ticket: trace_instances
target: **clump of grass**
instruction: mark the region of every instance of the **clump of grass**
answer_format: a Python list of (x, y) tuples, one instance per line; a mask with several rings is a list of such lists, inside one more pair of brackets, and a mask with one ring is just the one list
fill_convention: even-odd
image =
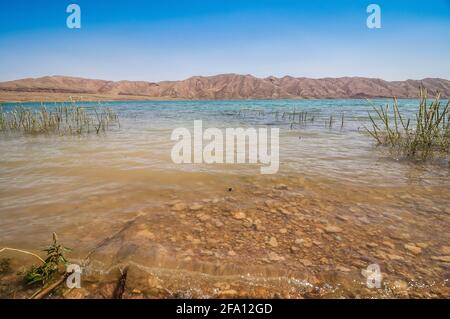
[(51, 281), (56, 273), (57, 273), (60, 265), (64, 265), (68, 262), (64, 255), (66, 251), (71, 250), (58, 243), (56, 234), (53, 232), (53, 242), (51, 246), (44, 250), (48, 254), (42, 265), (38, 266), (33, 265), (30, 270), (26, 271), (24, 274), (24, 282), (28, 285), (39, 283), (44, 285)]
[(0, 107), (0, 132), (16, 132), (35, 135), (40, 134), (80, 135), (95, 132), (96, 134), (107, 131), (111, 125), (119, 124), (119, 119), (117, 114), (108, 108), (104, 109), (90, 108), (73, 105), (69, 106), (58, 106), (52, 109), (42, 106), (38, 109), (25, 108), (21, 106), (17, 107), (10, 111), (5, 111)]
[(449, 111), (450, 100), (445, 104), (441, 103), (439, 93), (433, 101), (429, 102), (427, 98), (427, 91), (421, 89), (420, 94), (420, 101), (419, 108), (414, 119), (405, 119), (400, 112), (397, 99), (395, 97), (391, 113), (388, 104), (384, 107), (374, 108), (376, 115), (372, 116), (369, 111), (369, 118), (372, 125), (372, 129), (366, 128), (367, 132), (377, 141), (379, 145), (384, 145), (388, 147), (405, 158), (423, 161), (430, 159), (438, 155), (442, 155), (447, 156), (450, 152), (450, 109)]

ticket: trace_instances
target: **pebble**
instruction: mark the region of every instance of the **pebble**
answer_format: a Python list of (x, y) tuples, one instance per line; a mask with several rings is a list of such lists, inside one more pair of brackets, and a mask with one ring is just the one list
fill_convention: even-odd
[(265, 227), (260, 224), (254, 224), (255, 229), (258, 231), (265, 231), (266, 229)]
[(115, 287), (116, 285), (112, 283), (109, 283), (104, 285), (98, 290), (98, 292), (104, 299), (109, 299), (113, 298)]
[(388, 259), (396, 261), (404, 261), (404, 258), (398, 255), (394, 254), (388, 254), (387, 257)]
[(183, 203), (178, 203), (174, 205), (173, 204), (172, 210), (177, 211), (181, 211), (186, 209), (187, 207), (187, 205)]
[(383, 241), (382, 243), (386, 246), (387, 246), (392, 249), (395, 249), (395, 244), (391, 242), (387, 241)]
[(331, 233), (338, 233), (342, 232), (342, 229), (340, 227), (332, 225), (327, 225), (329, 226), (326, 226), (324, 230), (326, 231), (324, 232)]
[(235, 212), (232, 214), (233, 218), (237, 219), (238, 220), (244, 219), (246, 218), (246, 214), (245, 213), (241, 211), (236, 211), (238, 212)]
[(216, 289), (217, 288), (224, 291), (230, 289), (230, 285), (227, 283), (221, 282), (217, 282), (213, 285)]
[(287, 209), (281, 207), (277, 209), (279, 210), (278, 211), (283, 214), (286, 215), (291, 215), (291, 211), (290, 213)]
[(220, 291), (217, 296), (219, 298), (224, 298), (228, 299), (230, 298), (234, 298), (238, 295), (237, 291), (232, 289), (227, 289), (229, 290)]
[(161, 280), (158, 278), (154, 276), (149, 276), (147, 280), (147, 283), (150, 288), (162, 288), (161, 284)]
[(276, 238), (275, 237), (271, 237), (269, 241), (268, 242), (269, 245), (273, 247), (278, 247), (278, 243)]
[(401, 280), (397, 280), (395, 281), (394, 281), (393, 285), (395, 289), (402, 290), (407, 290), (408, 288), (408, 283), (404, 282), (406, 281)]
[(290, 249), (292, 253), (298, 252), (299, 250), (299, 248), (295, 246), (291, 246)]
[(450, 263), (450, 256), (432, 256), (431, 259), (436, 261), (447, 262), (445, 263)]
[(200, 214), (196, 216), (198, 217), (197, 218), (201, 221), (203, 222), (209, 220), (210, 218), (210, 216), (204, 214)]
[(211, 245), (215, 245), (219, 243), (220, 241), (219, 239), (209, 238), (205, 241), (207, 241), (207, 243)]
[(367, 267), (367, 264), (364, 262), (360, 260), (354, 260), (353, 262), (352, 260), (352, 265), (359, 268), (363, 268)]
[(280, 261), (284, 260), (284, 257), (280, 256), (274, 252), (270, 252), (268, 256), (269, 258), (269, 260), (274, 261)]
[(203, 205), (199, 204), (200, 203), (195, 203), (188, 208), (193, 211), (197, 211), (203, 209)]
[(66, 299), (82, 299), (89, 295), (89, 293), (86, 289), (82, 288), (73, 288), (64, 293), (63, 296)]
[(306, 259), (299, 259), (300, 263), (302, 263), (305, 267), (309, 267), (313, 265), (313, 264), (310, 260)]
[(220, 228), (224, 226), (224, 225), (220, 220), (216, 220), (215, 223), (214, 223), (216, 227)]
[(154, 240), (155, 239), (155, 235), (153, 233), (146, 229), (141, 229), (143, 230), (139, 230), (136, 234), (136, 236), (140, 237), (144, 239)]
[(275, 205), (275, 201), (273, 200), (267, 200), (263, 203), (269, 208), (273, 208)]
[(302, 243), (303, 247), (307, 248), (311, 248), (313, 245), (313, 243), (312, 242), (308, 240), (309, 241), (305, 241)]
[(352, 270), (343, 266), (337, 266), (336, 269), (341, 272), (349, 272)]
[(422, 251), (422, 249), (413, 244), (406, 244), (405, 243), (404, 248), (407, 250), (412, 253), (416, 255), (420, 254)]

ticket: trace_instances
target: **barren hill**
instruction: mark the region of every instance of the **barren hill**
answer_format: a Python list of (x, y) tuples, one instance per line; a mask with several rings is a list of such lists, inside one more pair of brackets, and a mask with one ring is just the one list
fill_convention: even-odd
[(164, 81), (155, 83), (140, 81), (109, 81), (60, 76), (49, 76), (38, 78), (30, 78), (0, 83), (0, 101), (60, 101), (72, 99), (92, 100), (183, 99), (203, 100), (250, 99), (275, 99), (372, 98), (380, 97), (417, 98), (421, 85), (432, 94), (439, 91), (443, 97), (450, 98), (450, 80), (431, 78), (419, 80), (393, 81), (386, 81), (381, 79), (357, 77), (325, 78), (320, 79), (298, 78), (287, 76), (280, 78), (275, 77), (259, 78), (250, 75), (224, 74), (212, 76), (196, 76), (180, 81)]

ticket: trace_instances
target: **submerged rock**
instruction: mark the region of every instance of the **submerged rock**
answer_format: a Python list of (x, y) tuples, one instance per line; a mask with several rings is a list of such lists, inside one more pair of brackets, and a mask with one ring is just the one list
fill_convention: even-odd
[(278, 243), (276, 238), (275, 237), (271, 237), (269, 241), (268, 242), (269, 245), (273, 247), (278, 247)]
[(309, 267), (313, 265), (312, 261), (311, 261), (307, 259), (299, 259), (300, 263), (302, 263), (305, 267)]
[(280, 256), (274, 252), (270, 252), (268, 256), (270, 261), (280, 261), (284, 260), (284, 257)]
[(274, 189), (279, 190), (288, 190), (288, 186), (284, 184), (279, 184), (275, 186)]
[(197, 211), (203, 209), (204, 206), (198, 203), (195, 203), (188, 208), (193, 211)]
[(398, 290), (403, 291), (408, 289), (408, 283), (402, 280), (397, 280), (393, 283), (393, 287)]
[(74, 288), (67, 291), (63, 294), (63, 297), (66, 299), (82, 299), (88, 296), (89, 294), (89, 293), (86, 289), (82, 288)]
[(331, 233), (338, 233), (342, 232), (342, 229), (340, 227), (333, 225), (329, 225), (327, 226), (326, 226), (324, 230), (326, 231), (324, 232)]
[(182, 211), (186, 209), (187, 207), (187, 205), (183, 203), (176, 203), (176, 204), (172, 206), (172, 210), (177, 211)]
[(229, 298), (235, 298), (238, 294), (237, 290), (229, 289), (228, 290), (220, 291), (217, 295), (218, 298), (224, 298), (228, 299)]
[(245, 213), (241, 211), (236, 211), (238, 212), (235, 212), (232, 214), (233, 218), (237, 219), (238, 220), (244, 219), (246, 218), (246, 214)]
[(421, 248), (416, 246), (413, 244), (406, 244), (405, 243), (404, 248), (407, 250), (412, 253), (416, 255), (420, 254), (422, 251), (422, 249)]
[(450, 263), (450, 256), (432, 256), (431, 259), (437, 261), (443, 262)]

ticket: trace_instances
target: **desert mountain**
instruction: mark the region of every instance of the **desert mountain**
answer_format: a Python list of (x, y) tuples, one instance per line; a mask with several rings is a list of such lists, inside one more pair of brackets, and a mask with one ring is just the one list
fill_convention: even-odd
[(450, 80), (435, 78), (426, 78), (421, 80), (387, 81), (381, 79), (358, 77), (324, 78), (318, 79), (286, 76), (281, 78), (274, 77), (258, 78), (251, 75), (223, 74), (212, 76), (196, 76), (180, 81), (164, 81), (155, 83), (140, 81), (109, 81), (60, 76), (49, 76), (38, 78), (30, 78), (0, 83), (0, 101), (55, 101), (66, 100), (70, 98), (91, 100), (109, 99), (113, 100), (140, 99), (191, 99), (196, 100), (209, 99), (213, 100), (232, 99), (291, 99), (354, 98), (374, 98), (378, 97), (417, 98), (421, 86), (427, 89), (432, 95), (436, 92), (440, 92), (443, 97), (450, 98)]

